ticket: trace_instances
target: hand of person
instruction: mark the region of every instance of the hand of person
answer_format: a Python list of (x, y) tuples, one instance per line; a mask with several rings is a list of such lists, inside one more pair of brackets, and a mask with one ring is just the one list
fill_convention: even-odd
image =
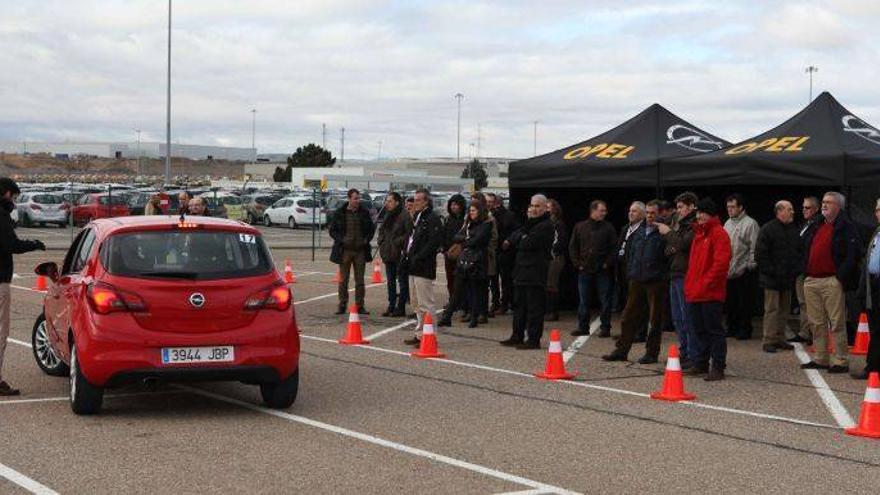
[(42, 251), (46, 251), (46, 247), (44, 243), (42, 241), (38, 240), (35, 241), (36, 249)]
[(510, 247), (510, 243), (508, 240), (504, 240), (502, 244), (502, 249), (505, 250), (509, 249)]
[(658, 223), (657, 226), (658, 230), (661, 235), (667, 235), (670, 231), (671, 233), (671, 228), (667, 225), (662, 223)]

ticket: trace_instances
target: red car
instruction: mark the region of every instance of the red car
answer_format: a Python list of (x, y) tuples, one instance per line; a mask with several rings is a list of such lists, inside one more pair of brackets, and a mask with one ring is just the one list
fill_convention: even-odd
[(75, 414), (91, 414), (100, 411), (104, 389), (140, 381), (149, 387), (165, 381), (238, 381), (259, 386), (265, 404), (275, 408), (287, 408), (295, 401), (298, 388), (299, 336), (290, 288), (285, 285), (258, 230), (241, 222), (205, 217), (170, 218), (163, 216), (143, 216), (96, 220), (87, 225), (74, 240), (60, 268), (53, 262), (40, 264), (34, 271), (50, 279), (42, 313), (34, 325), (32, 340), (35, 359), (42, 370), (50, 375), (70, 377), (70, 401)]
[(74, 225), (84, 225), (93, 219), (129, 216), (130, 212), (126, 199), (123, 195), (110, 195), (98, 193), (82, 195), (71, 209)]

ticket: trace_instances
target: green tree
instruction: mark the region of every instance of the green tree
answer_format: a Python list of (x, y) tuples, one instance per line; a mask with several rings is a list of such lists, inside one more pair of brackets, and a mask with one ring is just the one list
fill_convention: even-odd
[(478, 159), (474, 159), (465, 167), (461, 175), (461, 178), (469, 178), (474, 180), (474, 186), (476, 190), (480, 190), (488, 186), (488, 176), (484, 165), (480, 163)]
[(273, 176), (274, 182), (290, 182), (292, 177), (292, 168), (315, 167), (331, 167), (335, 164), (336, 160), (329, 151), (313, 143), (298, 148), (294, 154), (287, 158), (287, 165), (284, 169), (277, 167)]

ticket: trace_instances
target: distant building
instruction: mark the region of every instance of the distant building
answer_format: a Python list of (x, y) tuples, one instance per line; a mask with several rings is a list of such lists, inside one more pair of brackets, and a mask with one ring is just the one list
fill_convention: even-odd
[[(137, 158), (139, 153), (143, 158), (164, 158), (166, 154), (166, 144), (157, 142), (126, 143), (122, 142), (40, 142), (18, 141), (0, 141), (0, 152), (19, 154), (30, 154), (45, 153), (53, 156), (57, 155), (71, 157), (80, 156), (94, 156), (104, 158)], [(252, 161), (256, 155), (254, 148), (245, 148), (180, 144), (179, 144), (171, 144), (171, 157), (186, 158), (194, 160), (205, 160), (210, 159), (236, 161)]]

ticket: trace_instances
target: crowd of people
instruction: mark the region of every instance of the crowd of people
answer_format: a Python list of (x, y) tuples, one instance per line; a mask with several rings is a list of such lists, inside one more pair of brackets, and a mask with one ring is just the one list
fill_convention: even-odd
[[(569, 267), (574, 271), (578, 297), (577, 320), (572, 336), (611, 337), (613, 311), (620, 312), (620, 333), (611, 352), (601, 357), (607, 361), (626, 361), (634, 344), (645, 343), (641, 364), (658, 363), (663, 332), (675, 332), (683, 371), (713, 381), (725, 379), (728, 338), (751, 340), (754, 322), (763, 304), (762, 350), (767, 353), (792, 350), (796, 342), (813, 346), (812, 359), (801, 367), (866, 378), (868, 371), (880, 371), (880, 308), (874, 309), (880, 297), (880, 226), (871, 238), (864, 240), (846, 212), (846, 197), (836, 192), (804, 198), (800, 222), (790, 201), (777, 201), (772, 219), (761, 227), (747, 212), (744, 198), (736, 193), (725, 198), (726, 221), (713, 200), (686, 191), (672, 200), (633, 201), (628, 210), (626, 223), (618, 229), (607, 220), (608, 206), (602, 199), (590, 202), (588, 217), (568, 229), (560, 203), (541, 194), (532, 196), (524, 222), (504, 205), (502, 198), (492, 193), (453, 196), (448, 202), (446, 216), (434, 211), (428, 190), (420, 190), (405, 200), (395, 191), (386, 196), (384, 218), (378, 229), (378, 254), (384, 263), (388, 282), (388, 306), (383, 316), (407, 317), (406, 305), (411, 304), (418, 325), (406, 343), (418, 347), (425, 314), (436, 315), (438, 327), (452, 326), (457, 312), (469, 328), (475, 328), (497, 315), (512, 314), (511, 335), (499, 343), (519, 349), (540, 349), (545, 323), (559, 320), (560, 291)], [(338, 315), (347, 311), (350, 272), (354, 271), (356, 304), (360, 314), (369, 314), (364, 305), (364, 266), (372, 260), (371, 242), (377, 230), (354, 188), (334, 216), (329, 230), (334, 242), (331, 259), (341, 267)], [(866, 368), (850, 371), (847, 344), (854, 334), (848, 328), (852, 306), (867, 311), (872, 336)], [(443, 257), (448, 304), (438, 308), (434, 289), (438, 254)], [(791, 329), (788, 323), (797, 317), (800, 323)], [(875, 214), (880, 224), (880, 199)]]

